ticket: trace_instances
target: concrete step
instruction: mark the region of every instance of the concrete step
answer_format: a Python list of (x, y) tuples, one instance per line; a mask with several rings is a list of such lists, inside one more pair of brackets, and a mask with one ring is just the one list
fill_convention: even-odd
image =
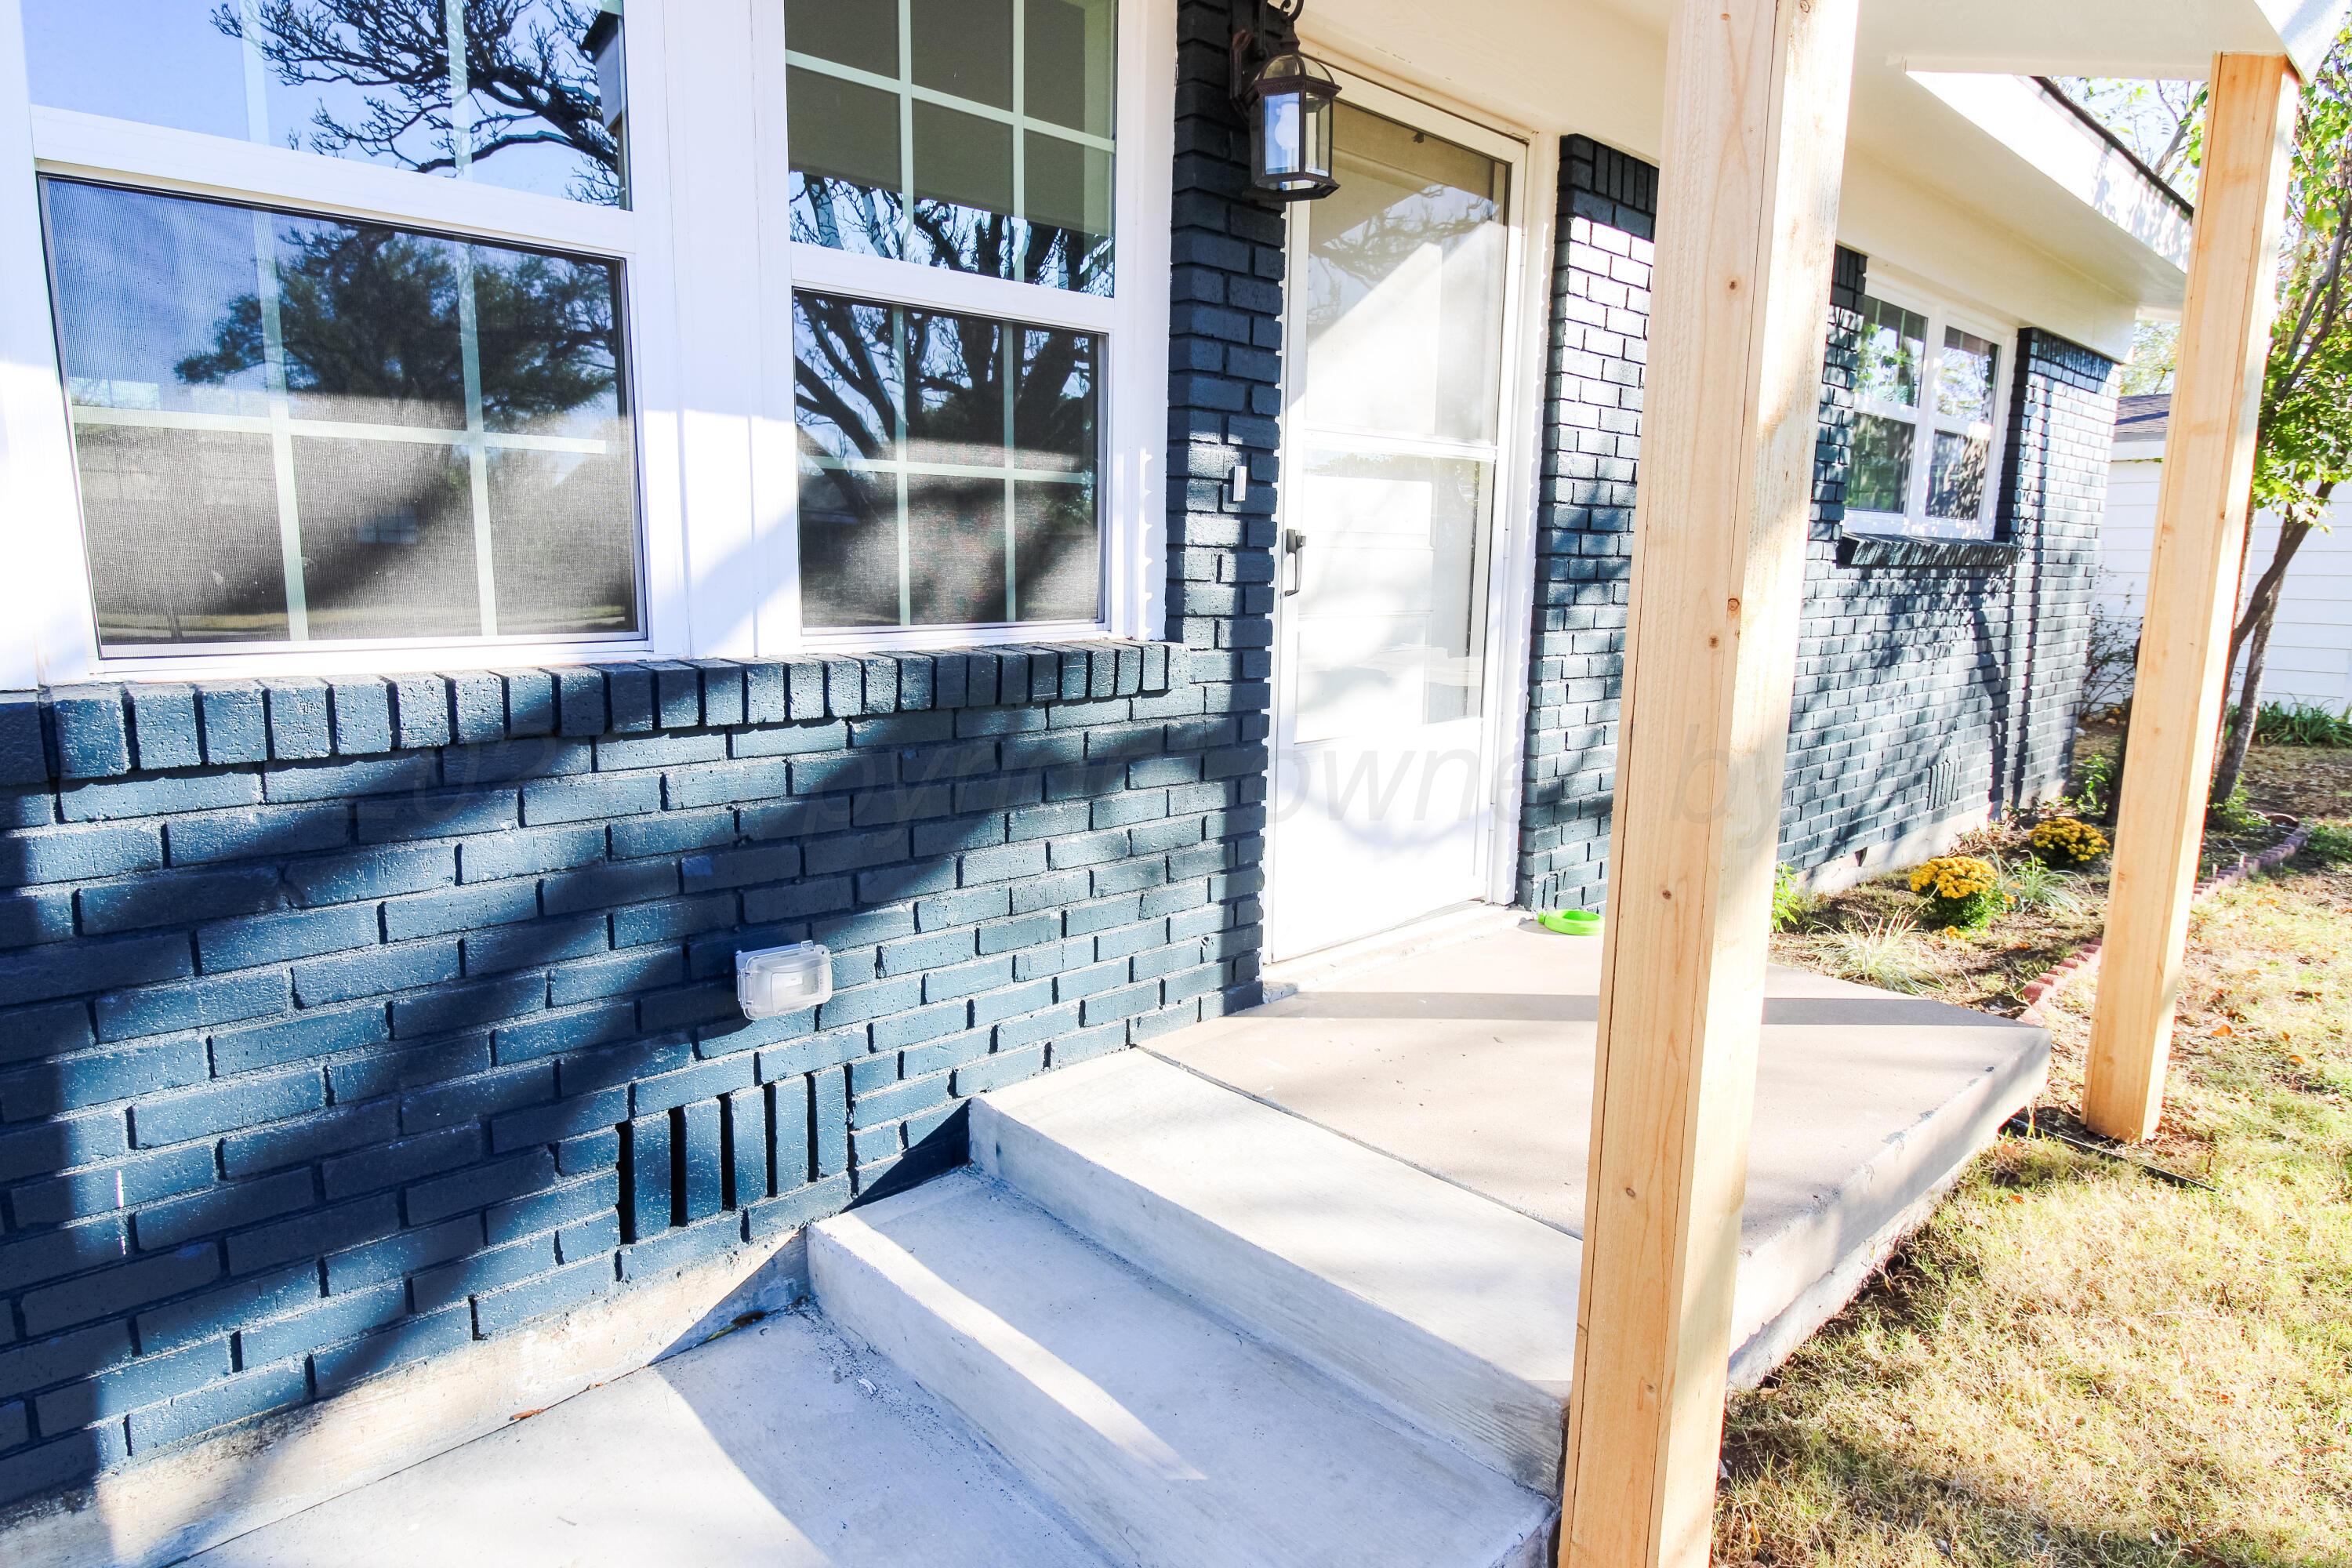
[(967, 1169), (817, 1225), (810, 1233), (810, 1267), (817, 1300), (832, 1322), (894, 1361), (934, 1396), (954, 1406), (1113, 1560), (1135, 1568), (1360, 1568), (1370, 1562), (1431, 1568), (1535, 1568), (1545, 1552), (1552, 1504), (1402, 1424), (1301, 1363), (1214, 1319), (1190, 1300), (1100, 1250), (1010, 1189)]
[(888, 1363), (858, 1349), (823, 1322), (797, 1313), (776, 1316), (600, 1386), (497, 1432), (227, 1542), (190, 1560), (194, 1568), (412, 1568), (418, 1564), (494, 1563), (502, 1568), (575, 1568), (581, 1564), (694, 1564), (696, 1568), (1106, 1568), (1106, 1560), (958, 1416), (940, 1409)]
[(1580, 1245), (1573, 1237), (1388, 1156), (1138, 1050), (1034, 1079), (971, 1102), (972, 1161), (1077, 1231), (1528, 1489), (1557, 1495), (1565, 1402), (1572, 1371)]

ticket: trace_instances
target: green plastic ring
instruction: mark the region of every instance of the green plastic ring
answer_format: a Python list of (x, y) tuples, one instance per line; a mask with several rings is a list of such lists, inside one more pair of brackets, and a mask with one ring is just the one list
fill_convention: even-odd
[(1545, 930), (1559, 934), (1576, 936), (1599, 936), (1602, 930), (1602, 916), (1598, 912), (1583, 910), (1564, 910), (1542, 913), (1538, 917), (1538, 922)]

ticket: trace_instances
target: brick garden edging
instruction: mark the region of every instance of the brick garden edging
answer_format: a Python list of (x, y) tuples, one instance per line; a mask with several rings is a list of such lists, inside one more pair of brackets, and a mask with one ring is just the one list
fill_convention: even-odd
[[(2041, 1008), (2070, 985), (2097, 972), (2104, 941), (2094, 941), (2025, 986), (2021, 994), (2027, 1005), (2019, 1016), (2021, 1021), (2042, 1026), (2048, 1023)], [(2191, 900), (2198, 902), (2230, 886), (2280, 865), (2300, 851), (2308, 840), (2312, 824), (2302, 822), (2281, 843), (2252, 856), (2241, 856), (2234, 865), (2198, 882)]]

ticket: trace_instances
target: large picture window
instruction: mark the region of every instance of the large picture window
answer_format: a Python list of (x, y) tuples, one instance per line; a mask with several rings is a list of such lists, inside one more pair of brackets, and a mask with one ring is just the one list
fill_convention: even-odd
[(418, 232), (53, 179), (42, 187), (52, 280), (101, 646), (635, 634), (640, 626), (618, 268), (611, 264)]
[(634, 241), (623, 0), (0, 0), (18, 5), (36, 144), (74, 173), (42, 172), (35, 188), (98, 659), (488, 642), (541, 647), (644, 642), (647, 635), (626, 255), (595, 252), (593, 239)]
[(1994, 479), (2000, 403), (2001, 344), (1935, 310), (1921, 310), (1873, 295), (1863, 301), (1855, 417), (1846, 494), (1847, 511), (1874, 525), (1921, 537), (1990, 540), (1996, 533)]
[(130, 677), (192, 680), (571, 663), (614, 657), (737, 658), (1161, 632), (1167, 592), (1169, 252), (1179, 26), (1173, 0), (0, 0), (0, 263), (32, 289), (0, 321), (0, 510), (22, 521), (11, 566), (27, 607), (0, 643), (0, 689)]

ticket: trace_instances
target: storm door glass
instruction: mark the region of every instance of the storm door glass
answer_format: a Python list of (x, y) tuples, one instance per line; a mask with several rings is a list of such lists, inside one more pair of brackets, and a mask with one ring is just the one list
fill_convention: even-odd
[(1484, 692), (1511, 225), (1508, 163), (1444, 136), (1341, 100), (1335, 113), (1336, 194), (1292, 208), (1291, 398), (1285, 436), (1273, 861), (1272, 944), (1282, 957), (1380, 931), (1479, 893), (1481, 826), (1492, 804), (1483, 768), (1490, 740)]
[(1292, 412), (1301, 458), (1291, 521), (1306, 538), (1295, 573), (1298, 742), (1384, 732), (1477, 714), (1483, 679), (1484, 547), (1492, 507), (1507, 237), (1504, 165), (1482, 154), (1341, 102), (1336, 131), (1340, 190), (1299, 210), (1307, 229), (1303, 381)]

